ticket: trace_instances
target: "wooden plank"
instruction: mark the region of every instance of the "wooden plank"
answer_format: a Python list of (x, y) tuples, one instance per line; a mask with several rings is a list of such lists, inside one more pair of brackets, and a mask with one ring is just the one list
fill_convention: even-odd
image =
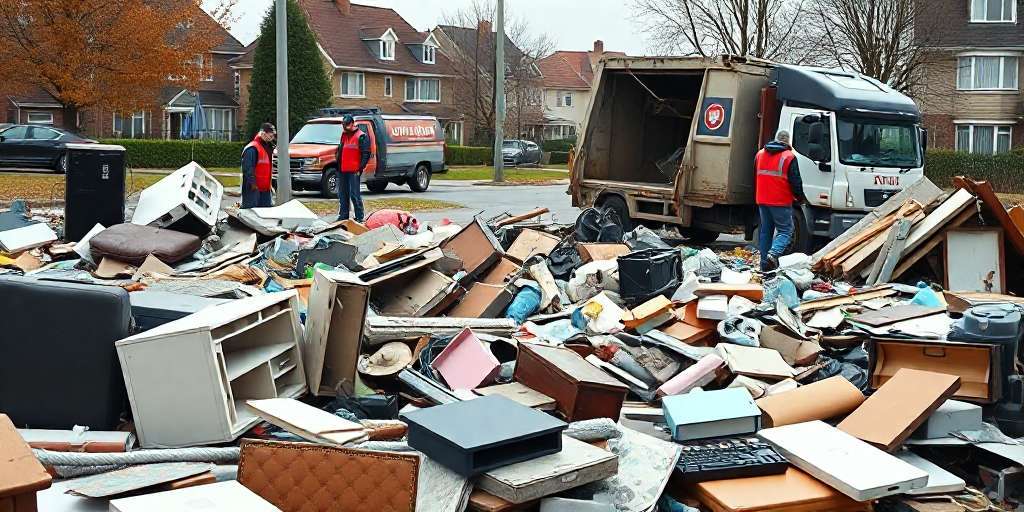
[[(874, 284), (877, 280), (885, 261), (887, 260), (891, 249), (895, 243), (899, 228), (889, 230), (889, 234), (880, 250), (878, 255), (871, 268), (870, 274), (866, 281), (868, 285)], [(900, 226), (905, 225), (903, 218), (895, 225)]]
[(894, 269), (896, 265), (902, 257), (904, 250), (907, 237), (911, 227), (911, 222), (901, 221), (898, 233), (894, 242), (887, 255), (882, 267), (879, 272), (874, 281), (875, 284), (882, 282), (888, 282), (891, 278)]
[[(878, 253), (886, 240), (881, 236), (877, 236), (869, 243), (865, 245), (852, 256), (842, 263), (840, 276), (851, 277), (861, 270), (871, 261), (871, 257)], [(923, 212), (917, 212), (909, 219), (913, 226), (927, 218)], [(895, 229), (895, 226), (891, 226), (886, 232), (886, 236)]]
[(906, 242), (906, 250), (912, 251), (931, 238), (934, 234), (947, 227), (950, 220), (955, 218), (959, 214), (976, 202), (976, 197), (966, 190), (960, 188), (951, 196), (934, 210), (918, 225), (914, 227)]
[(1024, 235), (1016, 225), (995, 193), (991, 183), (987, 181), (976, 182), (963, 177), (959, 176), (954, 178), (954, 185), (962, 189), (966, 188), (980, 199), (985, 208), (1003, 228), (1005, 235), (1018, 254), (1024, 255)]
[(837, 237), (812, 255), (812, 264), (816, 265), (825, 255), (855, 236), (869, 225), (899, 209), (907, 200), (912, 199), (925, 206), (929, 205), (940, 197), (944, 192), (927, 178), (922, 178), (906, 188), (877, 207), (870, 212), (853, 226)]
[(833, 297), (822, 298), (803, 302), (793, 310), (797, 313), (804, 313), (828, 309), (839, 306), (856, 303), (862, 301), (895, 295), (897, 291), (893, 289), (891, 285), (885, 285), (866, 290), (858, 293)]
[(852, 317), (850, 321), (867, 325), (873, 327), (879, 327), (902, 321), (929, 316), (946, 311), (946, 307), (928, 307), (910, 304), (910, 305), (890, 306), (879, 310), (866, 312)]
[[(883, 219), (885, 227), (872, 233), (870, 237), (866, 238), (857, 246), (836, 258), (823, 260), (828, 271), (836, 275), (842, 275), (843, 265), (858, 268), (864, 264), (864, 259), (869, 257), (881, 247), (896, 221), (902, 218), (913, 217), (916, 222), (924, 217), (923, 208), (919, 203), (911, 202), (906, 204), (890, 217)], [(852, 260), (855, 264), (846, 264)]]
[[(919, 260), (944, 241), (946, 231), (950, 229), (955, 229), (972, 217), (976, 215), (977, 211), (973, 209), (963, 211), (943, 228), (941, 232), (937, 234), (911, 252), (909, 256), (902, 259), (893, 272), (891, 279), (897, 279)], [(908, 247), (905, 252), (911, 251)]]
[(517, 216), (510, 217), (502, 220), (495, 223), (495, 227), (501, 227), (518, 223), (522, 221), (531, 219), (549, 212), (549, 208), (542, 207)]
[(872, 241), (885, 231), (898, 220), (922, 211), (923, 207), (915, 201), (907, 201), (895, 212), (866, 227), (863, 231), (825, 256), (821, 261), (819, 268), (825, 268), (831, 270), (840, 265), (863, 245)]

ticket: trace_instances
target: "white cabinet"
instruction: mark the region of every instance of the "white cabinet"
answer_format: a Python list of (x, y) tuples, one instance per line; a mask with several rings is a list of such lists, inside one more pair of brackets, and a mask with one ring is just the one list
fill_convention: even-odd
[(300, 344), (303, 334), (299, 318), (296, 292), (290, 291), (236, 300), (211, 307), (143, 333), (115, 342), (140, 442), (144, 448), (180, 447), (230, 442), (260, 421), (245, 405), (247, 399), (292, 398), (302, 395), (307, 389)]

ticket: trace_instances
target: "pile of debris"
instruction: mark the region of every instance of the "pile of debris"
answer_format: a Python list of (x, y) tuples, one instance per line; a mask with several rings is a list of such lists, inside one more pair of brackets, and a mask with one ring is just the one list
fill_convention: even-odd
[[(96, 227), (78, 240), (58, 242), (59, 217), (34, 218), (21, 204), (0, 216), (0, 238), (10, 275), (0, 277), (0, 296), (9, 320), (0, 355), (0, 451), (14, 470), (0, 472), (0, 510), (81, 510), (192, 510), (196, 503), (221, 510), (540, 511), (870, 511), (1024, 510), (1024, 382), (1018, 364), (1024, 327), (1013, 267), (1024, 252), (1024, 235), (985, 183), (958, 180), (958, 189), (947, 195), (926, 180), (903, 191), (815, 255), (787, 254), (773, 273), (757, 273), (757, 253), (741, 246), (720, 250), (673, 244), (645, 226), (625, 233), (615, 216), (590, 208), (571, 226), (543, 221), (544, 209), (457, 225), (422, 226), (406, 212), (379, 212), (366, 223), (323, 221), (297, 201), (272, 208), (220, 211), (222, 188), (194, 163), (144, 191), (129, 223)], [(946, 289), (916, 282), (930, 277)]]

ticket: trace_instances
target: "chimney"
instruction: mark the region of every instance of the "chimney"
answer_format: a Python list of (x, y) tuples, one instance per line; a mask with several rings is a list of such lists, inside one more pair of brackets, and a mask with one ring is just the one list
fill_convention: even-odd
[(332, 0), (335, 4), (338, 11), (344, 16), (349, 16), (351, 13), (351, 4), (350, 0)]
[(489, 47), (491, 42), (490, 35), (492, 31), (492, 23), (488, 20), (479, 20), (477, 30), (477, 44), (478, 48), (485, 48)]
[(596, 40), (593, 44), (593, 51), (599, 58), (603, 55), (604, 51), (604, 44), (602, 40)]

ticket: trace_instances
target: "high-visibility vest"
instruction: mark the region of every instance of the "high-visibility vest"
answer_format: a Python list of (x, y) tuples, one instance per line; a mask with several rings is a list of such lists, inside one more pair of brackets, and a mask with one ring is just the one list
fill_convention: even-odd
[(257, 151), (258, 157), (254, 171), (256, 186), (259, 191), (268, 191), (272, 190), (272, 169), (271, 156), (262, 143), (258, 134), (243, 150), (243, 154), (249, 147), (255, 147)]
[(359, 128), (352, 132), (344, 131), (342, 135), (339, 168), (342, 173), (359, 173), (362, 156), (359, 141), (363, 133)]
[(788, 168), (794, 157), (792, 150), (786, 150), (774, 153), (761, 149), (757, 154), (755, 159), (756, 179), (756, 204), (767, 206), (791, 206), (795, 199), (788, 180)]

